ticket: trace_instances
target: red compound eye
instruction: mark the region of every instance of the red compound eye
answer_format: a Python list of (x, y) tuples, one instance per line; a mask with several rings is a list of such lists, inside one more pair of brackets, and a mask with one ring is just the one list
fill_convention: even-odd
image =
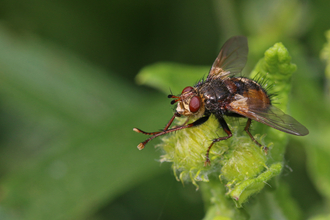
[(193, 96), (195, 97), (192, 97), (189, 104), (189, 108), (192, 113), (196, 113), (199, 109), (201, 104), (201, 101), (199, 97), (197, 96)]
[(193, 87), (189, 86), (187, 87), (185, 87), (182, 92), (181, 94), (182, 94), (186, 92), (188, 92), (194, 90)]

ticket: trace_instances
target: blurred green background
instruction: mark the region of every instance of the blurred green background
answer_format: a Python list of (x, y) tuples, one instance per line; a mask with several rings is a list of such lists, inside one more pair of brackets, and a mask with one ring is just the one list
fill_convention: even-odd
[[(184, 186), (174, 178), (170, 164), (158, 164), (160, 152), (152, 147), (159, 142), (153, 141), (141, 152), (136, 147), (146, 136), (132, 132), (133, 126), (149, 131), (163, 128), (173, 113), (165, 94), (155, 89), (135, 84), (135, 77), (141, 68), (156, 62), (167, 61), (199, 66), (210, 67), (224, 41), (235, 34), (248, 36), (250, 50), (247, 65), (244, 71), (247, 75), (267, 48), (281, 41), (288, 49), (298, 67), (292, 81), (293, 89), (291, 96), (290, 113), (311, 131), (307, 137), (291, 137), (285, 157), (286, 168), (281, 175), (282, 180), (288, 184), (292, 198), (296, 201), (302, 219), (327, 216), (330, 202), (330, 122), (328, 82), (325, 73), (325, 64), (320, 58), (320, 53), (326, 41), (325, 31), (330, 29), (330, 2), (326, 0), (307, 1), (289, 0), (265, 0), (161, 1), (149, 0), (127, 1), (49, 1), (29, 0), (21, 1), (1, 0), (0, 5), (0, 211), (0, 219), (89, 219), (93, 220), (118, 219), (202, 219), (204, 215), (203, 203), (200, 195), (190, 183)], [(202, 77), (206, 72), (195, 78), (188, 78), (176, 83), (190, 85)]]

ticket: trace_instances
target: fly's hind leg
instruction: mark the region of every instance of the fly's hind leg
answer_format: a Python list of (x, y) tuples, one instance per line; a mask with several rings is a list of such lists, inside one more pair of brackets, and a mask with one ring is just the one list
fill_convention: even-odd
[(231, 136), (232, 138), (232, 133), (229, 128), (227, 124), (223, 118), (221, 117), (219, 117), (218, 120), (220, 124), (223, 129), (227, 134), (228, 135), (224, 137), (220, 137), (218, 138), (213, 140), (211, 144), (208, 148), (206, 154), (206, 159), (204, 163), (204, 166), (210, 165), (209, 153), (211, 148), (213, 145), (213, 144), (222, 140), (226, 140), (230, 138)]
[(264, 147), (257, 141), (255, 139), (250, 132), (251, 131), (249, 131), (252, 120), (249, 118), (244, 129), (250, 137), (254, 143), (256, 143), (259, 147), (263, 147), (263, 149), (267, 155), (268, 148), (266, 147)]

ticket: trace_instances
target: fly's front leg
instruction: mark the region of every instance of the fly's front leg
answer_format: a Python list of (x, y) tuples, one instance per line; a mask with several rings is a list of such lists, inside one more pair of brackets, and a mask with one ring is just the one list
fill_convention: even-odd
[(213, 144), (222, 140), (226, 140), (230, 138), (231, 136), (232, 138), (232, 133), (229, 128), (225, 120), (221, 117), (220, 118), (219, 116), (218, 121), (223, 129), (227, 134), (228, 135), (224, 137), (220, 137), (218, 138), (213, 140), (211, 144), (208, 148), (206, 154), (206, 159), (204, 163), (204, 166), (210, 165), (209, 153), (211, 148), (213, 145)]
[(133, 132), (134, 131), (138, 133), (141, 133), (147, 135), (155, 135), (162, 132), (168, 130), (168, 129), (172, 123), (174, 121), (175, 117), (181, 117), (181, 115), (179, 113), (175, 112), (174, 114), (163, 130), (164, 131), (153, 132), (146, 132), (141, 130), (137, 128), (133, 128)]
[[(148, 133), (146, 134), (155, 134), (143, 142), (141, 143), (137, 146), (139, 150), (142, 150), (148, 142), (157, 137), (162, 135), (176, 131), (183, 129), (192, 127), (200, 125), (204, 123), (209, 119), (209, 115), (203, 116), (205, 117), (200, 118), (192, 123), (185, 125), (169, 129), (164, 130), (160, 132)], [(139, 130), (133, 130), (139, 133), (143, 133)]]

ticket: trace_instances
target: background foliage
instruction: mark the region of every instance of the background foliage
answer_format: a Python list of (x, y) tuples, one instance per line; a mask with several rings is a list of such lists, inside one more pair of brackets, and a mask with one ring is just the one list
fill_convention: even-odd
[[(290, 137), (285, 157), (286, 163), (281, 178), (283, 189), (276, 199), (284, 203), (288, 201), (284, 195), (290, 195), (296, 210), (292, 215), (303, 219), (325, 219), (329, 217), (330, 191), (330, 126), (328, 79), (325, 75), (325, 65), (320, 58), (322, 48), (326, 42), (325, 32), (329, 27), (329, 1), (324, 0), (308, 1), (289, 0), (205, 1), (153, 1), (149, 0), (131, 1), (57, 1), (47, 2), (35, 0), (19, 1), (2, 0), (0, 4), (0, 205), (0, 219), (202, 219), (204, 215), (202, 198), (192, 185), (183, 186), (175, 181), (169, 164), (160, 164), (156, 161), (161, 153), (153, 149), (154, 141), (140, 153), (135, 147), (145, 137), (131, 131), (134, 126), (150, 131), (163, 127), (173, 113), (165, 94), (155, 89), (136, 85), (134, 78), (138, 71), (147, 65), (162, 61), (176, 62), (196, 66), (191, 77), (174, 79), (184, 86), (192, 84), (203, 76), (194, 72), (210, 67), (224, 41), (234, 35), (246, 35), (249, 40), (250, 52), (245, 72), (249, 73), (266, 49), (281, 41), (288, 49), (298, 69), (293, 78), (289, 113), (311, 130), (307, 137)], [(251, 199), (250, 204), (257, 204), (271, 196), (265, 192), (260, 197)], [(250, 214), (256, 219), (266, 216), (250, 209)], [(291, 215), (278, 213), (275, 219), (286, 218)], [(276, 210), (276, 206), (269, 206), (267, 210)], [(182, 91), (171, 87), (175, 94)]]

